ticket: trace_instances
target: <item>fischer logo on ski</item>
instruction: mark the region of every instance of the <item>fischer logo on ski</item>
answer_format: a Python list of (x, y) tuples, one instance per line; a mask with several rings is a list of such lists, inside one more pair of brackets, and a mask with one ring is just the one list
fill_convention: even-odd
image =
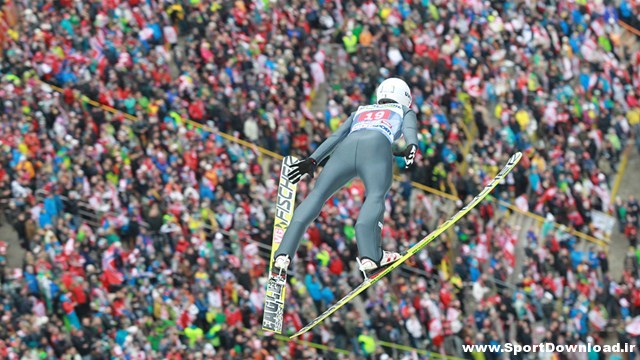
[[(293, 214), (296, 191), (297, 186), (288, 181), (288, 180), (281, 175), (278, 191), (275, 216), (276, 218), (274, 225), (272, 257), (271, 261), (273, 261), (273, 255), (279, 246)], [(288, 173), (290, 164), (283, 162), (283, 167), (284, 174)], [(289, 159), (290, 157), (284, 158)]]
[(266, 287), (262, 329), (280, 334), (282, 331), (286, 291), (286, 282), (287, 276), (286, 272), (278, 273), (273, 273), (273, 265), (275, 254), (283, 238), (284, 234), (290, 223), (294, 210), (297, 184), (292, 184), (286, 177), (290, 170), (290, 166), (298, 161), (295, 157), (288, 156), (283, 159), (280, 176), (276, 202), (276, 206), (272, 242), (272, 248), (269, 265), (269, 276)]

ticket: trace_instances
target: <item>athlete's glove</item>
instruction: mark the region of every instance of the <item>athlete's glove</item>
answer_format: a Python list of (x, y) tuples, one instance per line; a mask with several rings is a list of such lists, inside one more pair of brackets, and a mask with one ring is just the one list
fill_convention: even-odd
[(291, 166), (291, 169), (287, 175), (289, 181), (295, 184), (300, 180), (303, 175), (308, 174), (312, 178), (314, 177), (314, 173), (316, 169), (317, 164), (315, 160), (311, 158), (306, 158), (306, 159), (299, 161)]
[(419, 147), (415, 144), (410, 144), (403, 150), (398, 152), (394, 152), (393, 155), (396, 156), (400, 156), (404, 158), (405, 162), (405, 168), (408, 169), (413, 166), (415, 159), (416, 153)]

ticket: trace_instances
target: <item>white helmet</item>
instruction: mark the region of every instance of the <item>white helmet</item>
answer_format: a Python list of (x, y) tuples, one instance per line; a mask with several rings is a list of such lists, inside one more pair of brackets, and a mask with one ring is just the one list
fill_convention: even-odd
[(380, 104), (382, 100), (391, 100), (400, 104), (408, 107), (411, 105), (412, 101), (411, 91), (409, 87), (406, 82), (398, 78), (390, 78), (383, 81), (378, 87), (376, 95), (377, 99), (377, 103)]

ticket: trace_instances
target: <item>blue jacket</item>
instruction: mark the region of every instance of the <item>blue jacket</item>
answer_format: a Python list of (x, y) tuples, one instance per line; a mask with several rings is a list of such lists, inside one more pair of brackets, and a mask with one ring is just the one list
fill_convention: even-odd
[(317, 280), (314, 282), (310, 273), (305, 276), (305, 284), (310, 295), (313, 300), (318, 301), (322, 300), (322, 288), (320, 284)]

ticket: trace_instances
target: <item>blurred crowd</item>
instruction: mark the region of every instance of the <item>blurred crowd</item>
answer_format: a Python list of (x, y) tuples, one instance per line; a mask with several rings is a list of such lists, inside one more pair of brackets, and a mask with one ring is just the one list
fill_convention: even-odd
[[(0, 319), (0, 359), (249, 359), (417, 358), (424, 355), (396, 348), (393, 343), (474, 359), (497, 358), (498, 354), (463, 354), (460, 344), (500, 344), (507, 339), (523, 344), (550, 338), (557, 344), (601, 342), (604, 330), (618, 329), (621, 338), (635, 343), (634, 317), (640, 314), (639, 256), (635, 252), (639, 216), (637, 199), (611, 199), (610, 185), (624, 147), (640, 135), (639, 53), (626, 44), (616, 20), (633, 15), (634, 4), (625, 0), (618, 10), (608, 1), (337, 1), (203, 1), (125, 0), (100, 1), (43, 0), (16, 3), (22, 22), (5, 43), (0, 66), (0, 207), (17, 234), (24, 255), (22, 267), (8, 267), (0, 245)], [(373, 100), (375, 86), (387, 76), (401, 76), (413, 87), (414, 107), (421, 125), (419, 158), (412, 172), (404, 172), (387, 197), (383, 247), (402, 250), (423, 237), (456, 209), (451, 202), (413, 189), (410, 180), (458, 195), (463, 202), (477, 194), (515, 150), (527, 156), (493, 196), (548, 218), (542, 228), (522, 229), (509, 221), (510, 211), (492, 202), (483, 203), (448, 233), (362, 297), (304, 338), (329, 347), (319, 349), (260, 334), (265, 277), (279, 164), (255, 150), (221, 138), (217, 130), (285, 155), (307, 156), (352, 110)], [(362, 280), (355, 268), (354, 224), (365, 190), (356, 180), (334, 195), (306, 234), (291, 280), (285, 315), (286, 332), (299, 329)], [(592, 210), (615, 214), (631, 246), (623, 279), (611, 279), (605, 253), (570, 234), (570, 228), (595, 235)], [(314, 183), (302, 181), (297, 198), (302, 199)], [(518, 267), (518, 243), (527, 245)]]

